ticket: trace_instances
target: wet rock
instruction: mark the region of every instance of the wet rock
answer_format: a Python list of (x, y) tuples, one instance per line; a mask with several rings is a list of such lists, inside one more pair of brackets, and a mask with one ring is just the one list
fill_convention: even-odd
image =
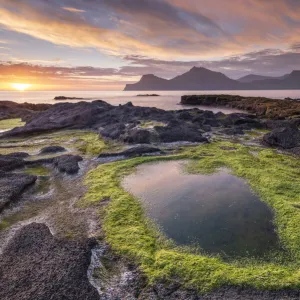
[(26, 158), (30, 156), (28, 153), (24, 152), (15, 152), (13, 153), (7, 154), (6, 157), (9, 157), (22, 159)]
[(156, 130), (159, 136), (159, 140), (162, 142), (167, 143), (179, 141), (194, 142), (207, 142), (208, 140), (204, 137), (202, 135), (198, 128), (191, 125), (192, 126), (183, 125), (173, 126), (169, 124), (168, 126), (164, 127), (155, 127)]
[(14, 300), (18, 299), (27, 300), (63, 300), (98, 300), (100, 298), (95, 288), (90, 285), (87, 276), (88, 267), (90, 263), (91, 251), (91, 247), (95, 245), (95, 241), (88, 241), (84, 243), (80, 243), (68, 240), (59, 240), (53, 237), (47, 226), (43, 224), (33, 223), (24, 227), (17, 232), (3, 252), (0, 258), (0, 300)]
[(0, 155), (0, 171), (11, 171), (15, 169), (24, 167), (25, 165), (23, 158), (19, 158), (18, 155), (16, 157), (10, 154), (8, 155)]
[(147, 154), (158, 153), (162, 153), (162, 151), (158, 148), (144, 145), (140, 145), (140, 146), (133, 147), (121, 152), (113, 153), (103, 153), (98, 156), (99, 158), (112, 157), (117, 156), (134, 157), (141, 156)]
[(226, 128), (220, 131), (220, 133), (228, 135), (244, 135), (244, 131), (240, 128), (236, 127), (231, 127), (233, 128)]
[(113, 124), (106, 127), (100, 130), (100, 134), (104, 137), (112, 139), (119, 139), (121, 135), (122, 135), (126, 132), (125, 131), (126, 128), (124, 124), (119, 124), (119, 123), (117, 124)]
[(0, 171), (0, 211), (9, 203), (12, 201), (16, 201), (18, 198), (27, 187), (33, 184), (34, 184), (37, 179), (37, 177), (32, 175), (25, 174), (9, 173)]
[(131, 144), (149, 144), (151, 141), (151, 132), (145, 129), (133, 129), (135, 130), (130, 130), (124, 138), (124, 142)]
[(294, 148), (300, 146), (300, 132), (298, 129), (290, 127), (285, 127), (287, 128), (279, 128), (275, 129), (269, 133), (265, 134), (263, 138), (263, 141), (268, 145), (274, 147), (280, 147), (286, 149)]
[(208, 119), (204, 119), (203, 125), (208, 125), (212, 127), (219, 127), (221, 126), (221, 122), (218, 120), (214, 118), (206, 118)]
[(63, 155), (54, 158), (53, 163), (54, 165), (60, 172), (70, 174), (76, 174), (79, 170), (79, 166), (78, 162), (82, 161), (83, 160), (81, 156), (77, 156), (68, 154), (64, 155)]
[(264, 122), (265, 128), (270, 129), (285, 128), (285, 127), (298, 128), (300, 125), (300, 119), (291, 119), (287, 120), (267, 120)]
[(47, 154), (57, 153), (60, 152), (64, 152), (67, 150), (63, 147), (59, 146), (48, 146), (43, 148), (40, 150), (40, 154), (42, 155)]
[(193, 118), (191, 114), (187, 111), (183, 111), (178, 114), (178, 119), (187, 120), (191, 120)]

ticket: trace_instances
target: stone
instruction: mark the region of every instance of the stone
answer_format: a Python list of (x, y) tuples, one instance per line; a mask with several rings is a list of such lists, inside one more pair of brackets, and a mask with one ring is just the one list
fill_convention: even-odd
[(31, 223), (17, 231), (4, 250), (0, 258), (0, 300), (7, 300), (19, 299), (26, 300), (63, 300), (99, 300), (100, 297), (97, 291), (88, 281), (87, 272), (90, 262), (91, 256), (91, 248), (97, 243), (93, 240), (88, 240), (81, 243), (69, 240), (59, 240), (52, 235), (49, 229), (45, 224)]
[(60, 152), (64, 152), (67, 150), (63, 147), (59, 146), (49, 146), (45, 147), (41, 149), (39, 154), (41, 155), (48, 154), (56, 153)]
[(81, 161), (84, 159), (80, 156), (77, 156), (69, 154), (65, 154), (54, 158), (53, 163), (54, 165), (60, 172), (69, 174), (69, 175), (78, 173), (79, 169), (79, 164), (77, 163)]
[(300, 132), (298, 129), (290, 127), (286, 127), (284, 128), (279, 128), (275, 129), (269, 133), (265, 134), (263, 137), (263, 141), (268, 145), (274, 147), (280, 147), (284, 149), (288, 149), (298, 147), (300, 146)]
[(0, 212), (7, 205), (12, 201), (16, 201), (20, 196), (26, 188), (33, 184), (34, 184), (37, 179), (37, 177), (32, 175), (17, 173), (9, 173), (0, 171)]

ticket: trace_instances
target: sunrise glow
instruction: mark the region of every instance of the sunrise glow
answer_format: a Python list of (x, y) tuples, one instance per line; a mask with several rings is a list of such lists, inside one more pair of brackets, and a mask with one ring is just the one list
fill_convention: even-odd
[(31, 87), (31, 84), (16, 83), (12, 83), (11, 86), (12, 88), (19, 91), (23, 91), (26, 90)]

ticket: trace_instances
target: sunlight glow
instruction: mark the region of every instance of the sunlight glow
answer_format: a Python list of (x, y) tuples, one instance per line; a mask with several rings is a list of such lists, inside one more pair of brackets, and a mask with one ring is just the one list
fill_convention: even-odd
[(23, 91), (29, 88), (30, 86), (31, 88), (31, 84), (14, 83), (13, 83), (11, 84), (12, 88), (13, 88), (20, 91)]

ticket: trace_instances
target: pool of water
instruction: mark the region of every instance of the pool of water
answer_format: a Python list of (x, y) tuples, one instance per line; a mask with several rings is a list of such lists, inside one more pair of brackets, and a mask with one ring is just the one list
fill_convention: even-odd
[(266, 257), (269, 253), (280, 249), (280, 243), (273, 224), (273, 214), (271, 209), (254, 194), (248, 184), (242, 179), (231, 175), (228, 170), (222, 170), (212, 175), (192, 175), (184, 172), (185, 161), (169, 161), (152, 164), (140, 165), (134, 174), (127, 176), (123, 182), (123, 187), (141, 200), (149, 217), (155, 221), (166, 235), (180, 245), (199, 245), (206, 253), (219, 254), (225, 257), (244, 257), (248, 256), (259, 257)]

